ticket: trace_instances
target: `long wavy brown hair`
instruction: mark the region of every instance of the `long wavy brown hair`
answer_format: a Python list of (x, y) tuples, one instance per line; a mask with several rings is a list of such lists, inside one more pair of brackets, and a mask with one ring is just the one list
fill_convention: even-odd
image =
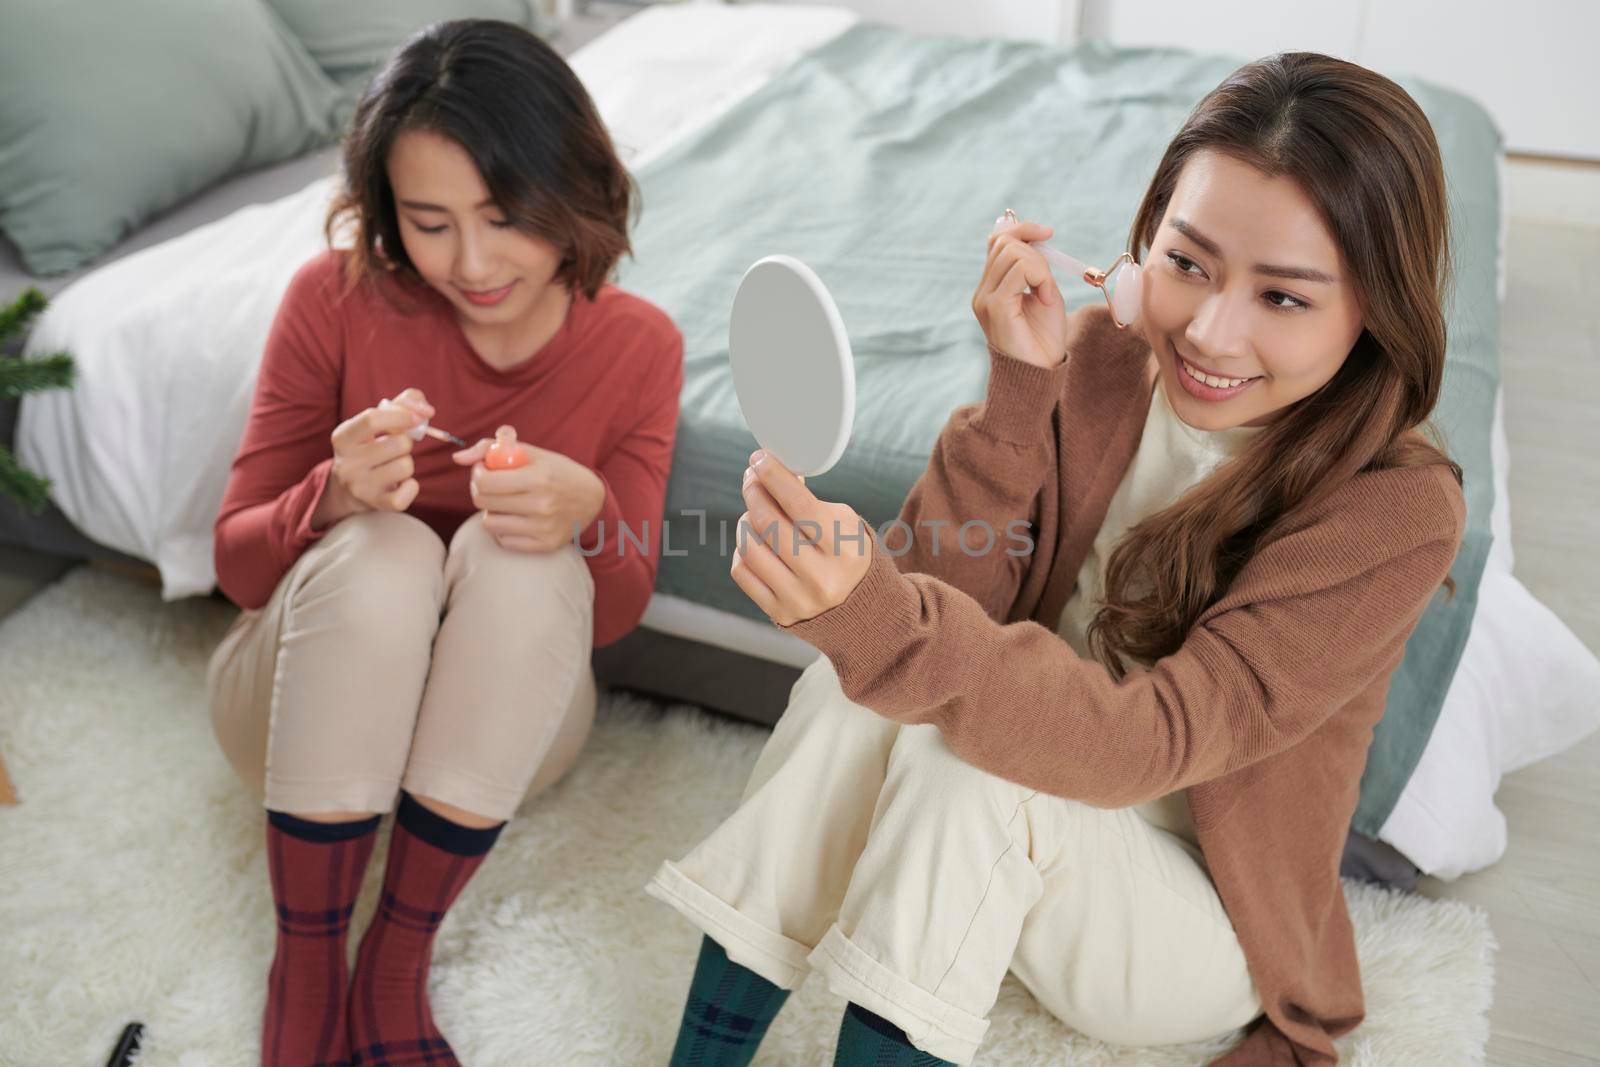
[[(1440, 152), (1431, 125), (1413, 98), (1391, 80), (1358, 65), (1317, 53), (1290, 51), (1240, 67), (1195, 106), (1158, 165), (1131, 227), (1128, 246), (1141, 262), (1153, 241), (1186, 161), (1201, 149), (1225, 153), (1272, 177), (1292, 178), (1317, 206), (1354, 277), (1365, 326), (1338, 373), (1318, 391), (1287, 406), (1245, 448), (1172, 504), (1140, 521), (1120, 539), (1106, 567), (1104, 600), (1086, 634), (1091, 654), (1118, 678), (1125, 674), (1124, 657), (1152, 662), (1177, 650), (1203, 610), (1222, 596), (1255, 549), (1294, 525), (1335, 490), (1361, 472), (1444, 463), (1461, 483), (1462, 469), (1435, 443), (1443, 440), (1429, 418), (1439, 394), (1446, 353), (1445, 305), (1451, 280), (1447, 192)], [(1443, 582), (1454, 597), (1453, 578)]]
[(417, 286), (426, 285), (405, 251), (386, 165), (390, 149), (401, 132), (420, 129), (457, 141), (471, 157), (496, 204), (520, 230), (548, 240), (564, 252), (555, 280), (592, 299), (629, 246), (628, 226), (638, 193), (587, 90), (559, 54), (535, 34), (510, 23), (484, 19), (464, 19), (434, 24), (416, 33), (396, 51), (363, 91), (343, 141), (343, 181), (329, 208), (324, 231), (330, 246), (344, 226), (354, 227), (354, 248), (344, 263), (347, 287), (388, 274)]

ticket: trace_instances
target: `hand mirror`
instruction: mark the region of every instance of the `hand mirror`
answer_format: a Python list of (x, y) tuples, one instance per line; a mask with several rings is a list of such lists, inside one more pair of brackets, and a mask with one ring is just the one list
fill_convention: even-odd
[(743, 275), (734, 299), (729, 326), (729, 360), (740, 410), (759, 445), (795, 473), (807, 476), (823, 474), (839, 460), (849, 439), (855, 411), (855, 373), (849, 339), (837, 307), (817, 274), (795, 257), (777, 254), (759, 260)]

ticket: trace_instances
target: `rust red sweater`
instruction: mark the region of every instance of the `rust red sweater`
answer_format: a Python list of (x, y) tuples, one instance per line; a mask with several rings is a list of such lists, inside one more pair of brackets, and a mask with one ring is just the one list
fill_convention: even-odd
[[(612, 643), (635, 627), (653, 591), (659, 555), (664, 500), (677, 423), (682, 374), (682, 336), (664, 312), (642, 299), (607, 284), (592, 302), (577, 294), (562, 328), (531, 358), (504, 372), (483, 361), (468, 343), (446, 298), (427, 287), (404, 287), (409, 308), (395, 308), (375, 286), (362, 285), (341, 298), (343, 252), (326, 251), (305, 264), (292, 279), (269, 333), (249, 415), (215, 528), (215, 563), (221, 590), (244, 609), (262, 607), (294, 560), (323, 534), (309, 525), (332, 468), (331, 433), (340, 422), (410, 386), (420, 388), (437, 411), (434, 422), (470, 441), (492, 436), (501, 423), (515, 426), (521, 441), (562, 454), (595, 470), (607, 487), (602, 510), (580, 539), (595, 583), (594, 646)], [(431, 526), (445, 542), (473, 511), (468, 486), (470, 471), (450, 459), (454, 446), (424, 438), (413, 452), (420, 493), (408, 511)]]
[[(1260, 993), (1266, 1016), (1218, 1063), (1233, 1067), (1333, 1064), (1336, 1038), (1360, 1023), (1364, 1007), (1353, 933), (1339, 879), (1340, 860), (1371, 738), (1407, 639), (1453, 563), (1467, 515), (1460, 485), (1445, 465), (1363, 473), (1337, 490), (1296, 529), (1260, 547), (1223, 596), (1202, 613), (1179, 650), (1118, 681), (1099, 663), (1079, 657), (1054, 628), (1140, 439), (1157, 365), (1137, 331), (1116, 331), (1105, 307), (1088, 307), (1069, 316), (1068, 361), (1050, 371), (995, 353), (985, 401), (955, 410), (898, 516), (916, 534), (904, 555), (891, 557), (868, 527), (874, 555), (866, 575), (843, 604), (788, 628), (828, 655), (849, 698), (896, 721), (937, 724), (954, 752), (971, 764), (1038, 790), (1103, 807), (1129, 807), (1186, 788), (1199, 841)], [(963, 552), (959, 526), (976, 518), (998, 532), (1014, 519), (1032, 519), (1033, 554)]]

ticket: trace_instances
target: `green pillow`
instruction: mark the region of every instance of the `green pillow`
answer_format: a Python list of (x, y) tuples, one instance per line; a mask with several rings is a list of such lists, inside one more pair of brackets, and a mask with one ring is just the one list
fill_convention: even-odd
[(269, 0), (270, 4), (328, 75), (345, 87), (358, 90), (381, 63), (414, 32), (435, 22), (473, 17), (503, 20), (541, 33), (545, 24), (533, 0), (304, 0)]
[(259, 0), (145, 0), (133, 5), (85, 0), (14, 0), (8, 4), (0, 36), (0, 228), (10, 237), (30, 272), (43, 275), (67, 272), (88, 263), (142, 222), (232, 172), (283, 161), (337, 136), (340, 93), (301, 45)]

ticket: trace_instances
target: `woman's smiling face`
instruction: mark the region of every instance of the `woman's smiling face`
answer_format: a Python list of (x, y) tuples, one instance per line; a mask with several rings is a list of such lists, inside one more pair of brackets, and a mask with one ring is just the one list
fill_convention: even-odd
[[(1140, 327), (1158, 358), (1162, 385), (1176, 414), (1201, 431), (1267, 425), (1287, 406), (1316, 391), (1337, 373), (1363, 329), (1361, 306), (1348, 267), (1313, 202), (1296, 183), (1286, 177), (1267, 177), (1255, 168), (1221, 152), (1206, 150), (1196, 153), (1183, 167), (1145, 263)], [(1210, 385), (1195, 381), (1183, 363), (1214, 378)]]
[(489, 328), (522, 322), (552, 297), (563, 253), (548, 241), (515, 229), (492, 199), (470, 155), (455, 141), (430, 131), (409, 130), (396, 137), (386, 164), (406, 252), (422, 279), (450, 300), (464, 321)]

